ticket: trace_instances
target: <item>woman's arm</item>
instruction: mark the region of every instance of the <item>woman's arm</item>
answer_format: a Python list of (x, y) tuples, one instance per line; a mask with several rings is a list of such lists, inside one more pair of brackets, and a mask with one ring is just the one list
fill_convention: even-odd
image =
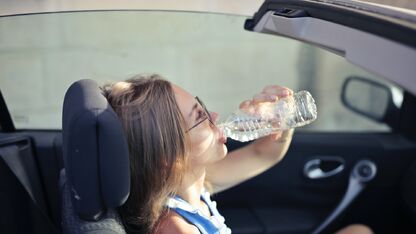
[[(207, 168), (206, 178), (212, 185), (215, 193), (221, 191), (236, 185), (265, 171), (274, 165), (282, 159), (286, 153), (292, 140), (293, 129), (273, 134), (259, 139), (245, 147), (241, 148), (230, 153), (226, 157), (226, 158), (212, 165)], [(277, 99), (286, 97), (292, 95), (293, 91), (284, 87), (276, 86), (267, 86), (261, 93), (257, 95), (251, 100), (243, 102), (240, 106), (241, 109), (251, 111), (256, 111), (256, 107), (260, 104), (264, 102), (276, 101)]]
[(287, 151), (292, 140), (293, 130), (288, 130), (283, 132), (279, 138), (275, 140), (270, 136), (260, 139), (247, 146), (229, 153), (226, 158), (214, 164), (207, 168), (206, 179), (212, 184), (214, 192), (218, 192), (227, 189), (253, 177), (265, 171), (273, 166), (283, 158)]

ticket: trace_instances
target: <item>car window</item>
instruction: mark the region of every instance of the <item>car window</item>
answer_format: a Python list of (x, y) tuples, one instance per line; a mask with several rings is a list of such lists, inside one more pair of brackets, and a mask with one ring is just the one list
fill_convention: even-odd
[[(205, 13), (154, 11), (94, 11), (86, 12), (56, 13), (7, 17), (0, 18), (0, 88), (6, 101), (16, 128), (21, 129), (60, 129), (61, 125), (63, 97), (70, 84), (77, 80), (87, 78), (96, 80), (101, 84), (126, 79), (138, 73), (158, 73), (202, 98), (210, 110), (218, 112), (223, 120), (236, 109), (241, 101), (248, 99), (266, 85), (275, 84), (289, 87), (296, 91), (301, 90), (309, 90), (315, 98), (318, 106), (318, 119), (312, 124), (298, 130), (303, 131), (389, 131), (387, 126), (367, 119), (348, 110), (341, 103), (340, 94), (343, 81), (350, 76), (358, 76), (386, 83), (378, 77), (351, 64), (342, 57), (316, 47), (290, 39), (244, 31), (243, 27), (246, 17), (233, 15)], [(395, 90), (398, 107), (402, 90), (388, 83)]]

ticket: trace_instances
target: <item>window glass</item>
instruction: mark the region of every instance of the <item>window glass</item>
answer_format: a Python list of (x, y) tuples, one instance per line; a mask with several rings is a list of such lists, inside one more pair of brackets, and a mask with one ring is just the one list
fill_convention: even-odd
[[(389, 130), (385, 125), (371, 121), (346, 109), (340, 101), (340, 93), (343, 81), (350, 76), (359, 76), (383, 82), (379, 78), (360, 69), (348, 62), (343, 58), (321, 49), (290, 39), (245, 31), (243, 27), (246, 17), (232, 15), (182, 12), (122, 11), (106, 11), (102, 12), (82, 12), (30, 15), (0, 18), (0, 86), (17, 129), (60, 129), (61, 125), (63, 97), (70, 84), (77, 80), (87, 78), (96, 80), (101, 84), (109, 82), (123, 80), (140, 73), (158, 73), (203, 99), (210, 110), (218, 112), (223, 119), (238, 107), (240, 102), (250, 98), (268, 84), (275, 84), (289, 87), (296, 91), (301, 90), (309, 90), (316, 99), (318, 107), (318, 119), (314, 123), (298, 130), (307, 131), (365, 131), (369, 130), (384, 131)], [(401, 90), (396, 88), (396, 92), (400, 103)]]

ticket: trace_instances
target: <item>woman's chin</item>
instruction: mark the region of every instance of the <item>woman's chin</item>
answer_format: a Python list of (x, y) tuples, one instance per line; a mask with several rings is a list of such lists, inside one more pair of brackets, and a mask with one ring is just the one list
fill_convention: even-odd
[(226, 145), (224, 144), (222, 144), (222, 152), (221, 153), (223, 159), (227, 154), (228, 152), (228, 149)]

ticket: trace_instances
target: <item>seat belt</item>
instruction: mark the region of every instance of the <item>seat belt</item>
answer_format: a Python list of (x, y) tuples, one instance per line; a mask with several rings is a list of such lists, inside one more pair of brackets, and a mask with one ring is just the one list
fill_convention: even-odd
[(15, 144), (7, 144), (3, 146), (0, 144), (0, 157), (6, 164), (12, 172), (16, 177), (27, 193), (30, 197), (32, 201), (46, 221), (51, 230), (57, 233), (59, 232), (55, 226), (51, 221), (49, 217), (45, 211), (46, 207), (45, 201), (36, 199), (40, 196), (37, 194), (35, 194), (35, 190), (30, 182), (28, 174), (20, 154), (19, 153), (19, 147)]

